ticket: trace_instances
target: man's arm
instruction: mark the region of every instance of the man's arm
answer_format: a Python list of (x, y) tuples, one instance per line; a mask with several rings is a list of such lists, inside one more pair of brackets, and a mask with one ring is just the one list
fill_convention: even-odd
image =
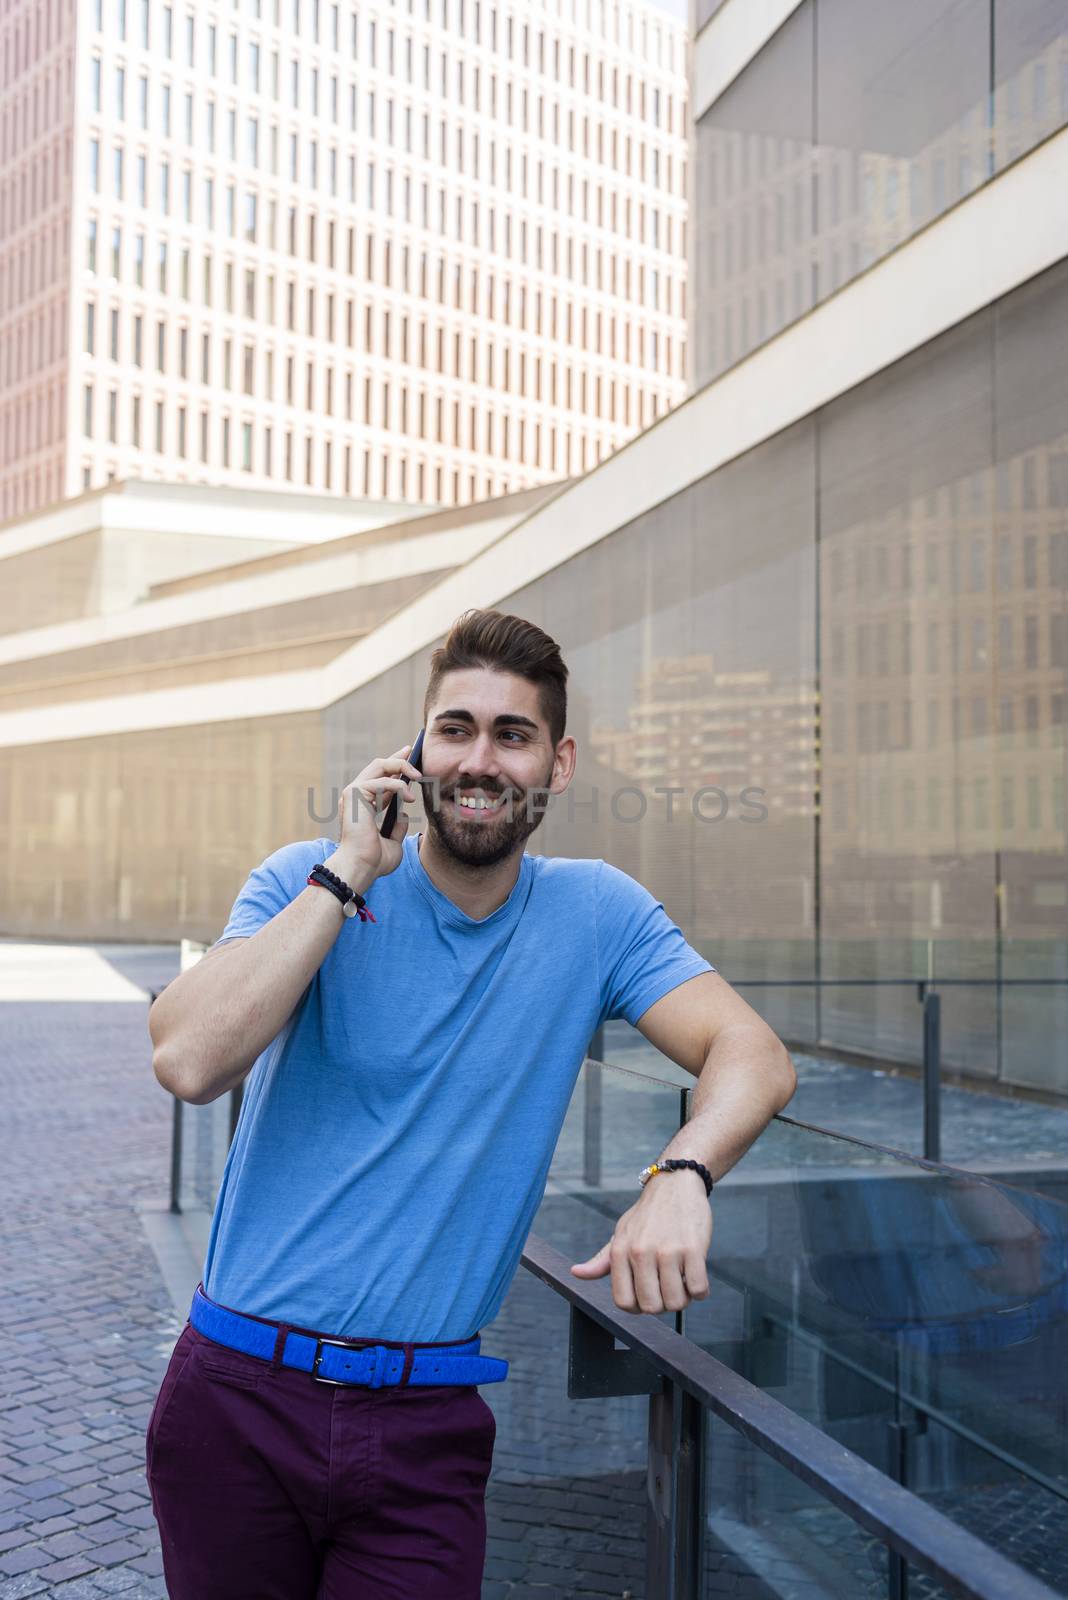
[[(741, 1158), (775, 1114), (785, 1108), (796, 1088), (796, 1074), (790, 1054), (772, 1029), (717, 972), (708, 972), (689, 979), (654, 1003), (639, 1019), (636, 1027), (663, 1053), (697, 1077), (690, 1120), (673, 1138), (661, 1156), (694, 1158), (704, 1164), (715, 1182)], [(699, 1175), (674, 1172), (663, 1181), (701, 1182)], [(658, 1180), (654, 1178), (647, 1187), (651, 1190)]]
[[(715, 1182), (736, 1163), (775, 1114), (789, 1102), (797, 1083), (791, 1057), (775, 1033), (716, 972), (707, 972), (688, 979), (650, 1006), (635, 1025), (664, 1053), (698, 1077), (691, 1118), (661, 1153), (663, 1158), (693, 1158), (706, 1166)], [(590, 1280), (611, 1273), (613, 1300), (622, 1310), (654, 1314), (678, 1310), (708, 1294), (707, 1258), (712, 1230), (712, 1213), (700, 1174), (684, 1169), (651, 1177), (635, 1203), (620, 1217), (611, 1240), (587, 1261), (571, 1266), (573, 1274)]]
[[(241, 1082), (261, 1054), (284, 1027), (344, 925), (345, 918), (338, 898), (311, 884), (252, 935), (217, 946), (163, 989), (149, 1010), (148, 1026), (153, 1045), (153, 1069), (161, 1086), (192, 1104), (208, 1104)], [(372, 873), (334, 852), (326, 864), (361, 894), (373, 880)]]

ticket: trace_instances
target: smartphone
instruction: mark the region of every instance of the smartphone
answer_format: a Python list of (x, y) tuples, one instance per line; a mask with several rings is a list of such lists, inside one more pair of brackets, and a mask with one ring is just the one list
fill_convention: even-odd
[[(380, 835), (386, 837), (390, 836), (396, 823), (400, 796), (399, 792), (394, 792), (388, 804), (383, 822), (380, 829)], [(421, 757), (425, 730), (421, 728), (407, 759), (414, 766), (421, 771)]]

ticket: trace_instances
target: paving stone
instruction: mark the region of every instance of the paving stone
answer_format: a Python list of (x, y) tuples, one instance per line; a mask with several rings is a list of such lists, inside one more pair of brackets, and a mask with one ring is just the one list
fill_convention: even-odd
[(37, 1547), (24, 1546), (0, 1555), (0, 1572), (6, 1575), (12, 1576), (30, 1570), (51, 1564), (51, 1557)]
[(48, 1581), (38, 1573), (28, 1573), (0, 1581), (0, 1600), (25, 1600), (34, 1595), (53, 1592)]

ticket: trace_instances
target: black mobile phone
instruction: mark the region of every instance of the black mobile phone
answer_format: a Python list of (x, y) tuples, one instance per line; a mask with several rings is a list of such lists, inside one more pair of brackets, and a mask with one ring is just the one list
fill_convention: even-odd
[[(396, 823), (400, 797), (399, 792), (394, 792), (390, 799), (380, 831), (381, 836), (386, 837), (390, 836)], [(421, 729), (407, 758), (409, 762), (421, 771), (421, 757), (425, 730)]]

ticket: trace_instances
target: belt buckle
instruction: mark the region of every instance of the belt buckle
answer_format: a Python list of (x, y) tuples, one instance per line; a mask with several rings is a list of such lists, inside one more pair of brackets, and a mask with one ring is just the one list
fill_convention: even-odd
[[(351, 1341), (323, 1338), (318, 1338), (311, 1374), (316, 1381), (334, 1386), (353, 1386), (346, 1380), (331, 1380), (320, 1374), (319, 1369), (324, 1345), (330, 1345), (351, 1350), (368, 1349), (367, 1345), (355, 1344)], [(376, 1361), (376, 1376), (378, 1369)]]

